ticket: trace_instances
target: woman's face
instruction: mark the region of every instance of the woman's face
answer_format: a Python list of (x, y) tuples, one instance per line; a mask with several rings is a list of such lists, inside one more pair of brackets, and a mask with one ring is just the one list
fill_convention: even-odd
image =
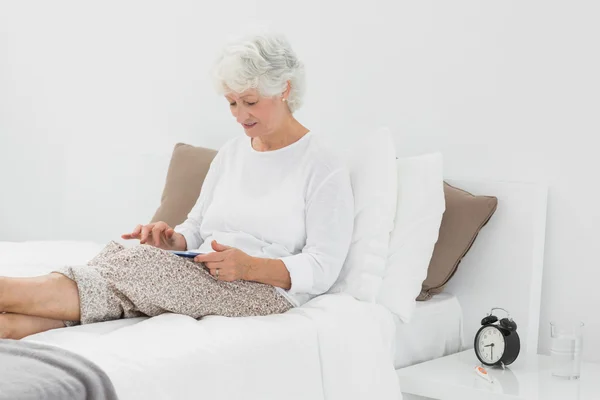
[(280, 96), (270, 97), (261, 97), (256, 89), (250, 89), (241, 93), (229, 93), (225, 96), (230, 106), (231, 113), (242, 126), (247, 136), (252, 138), (271, 134), (276, 131), (289, 113), (286, 102), (282, 101)]

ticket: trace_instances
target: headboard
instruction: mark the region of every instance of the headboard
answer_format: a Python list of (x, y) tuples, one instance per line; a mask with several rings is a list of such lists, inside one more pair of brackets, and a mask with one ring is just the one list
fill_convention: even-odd
[[(518, 326), (517, 330), (521, 340), (521, 353), (537, 354), (538, 349), (539, 323), (546, 221), (547, 195), (547, 188), (544, 184), (517, 182), (487, 181), (476, 181), (460, 179), (445, 179), (448, 183), (477, 195), (490, 195), (498, 197), (498, 209), (488, 223), (481, 231), (472, 247), (462, 261), (453, 277), (447, 285), (444, 291), (456, 295), (462, 307), (464, 326), (463, 349), (472, 348), (475, 333), (480, 327), (480, 320), (489, 313), (492, 307), (501, 307), (508, 310)], [(505, 315), (500, 309), (497, 315), (501, 318)]]

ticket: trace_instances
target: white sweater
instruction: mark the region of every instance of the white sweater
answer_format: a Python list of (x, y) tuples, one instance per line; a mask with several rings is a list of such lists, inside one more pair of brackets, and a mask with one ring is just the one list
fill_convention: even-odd
[(214, 158), (204, 182), (199, 199), (183, 223), (175, 227), (175, 231), (185, 235), (188, 249), (212, 252), (211, 243), (213, 239), (222, 244), (238, 248), (252, 256), (279, 259), (283, 261), (291, 277), (291, 290), (277, 289), (296, 306), (303, 304), (312, 298), (327, 291), (337, 279), (348, 252), (352, 237), (354, 218), (354, 200), (349, 173), (345, 164), (326, 147), (315, 133), (309, 132), (299, 140), (281, 149), (261, 152), (254, 149), (248, 136), (237, 137), (227, 142)]

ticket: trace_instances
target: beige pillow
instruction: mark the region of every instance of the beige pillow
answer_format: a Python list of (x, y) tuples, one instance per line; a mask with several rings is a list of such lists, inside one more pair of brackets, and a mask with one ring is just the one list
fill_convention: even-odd
[(497, 198), (492, 196), (475, 196), (470, 193), (450, 185), (444, 181), (444, 192), (446, 204), (446, 209), (442, 218), (439, 234), (428, 269), (427, 277), (422, 285), (422, 290), (416, 300), (421, 301), (428, 300), (434, 295), (442, 292), (443, 288), (455, 273), (461, 261), (470, 249), (477, 237), (481, 229), (485, 226), (496, 210), (498, 202)]
[(184, 221), (198, 199), (205, 177), (208, 172), (211, 163), (218, 152), (213, 149), (198, 147), (182, 143), (177, 143), (174, 148), (168, 170), (166, 180), (161, 199), (161, 204), (150, 222), (165, 221), (169, 226), (174, 227)]

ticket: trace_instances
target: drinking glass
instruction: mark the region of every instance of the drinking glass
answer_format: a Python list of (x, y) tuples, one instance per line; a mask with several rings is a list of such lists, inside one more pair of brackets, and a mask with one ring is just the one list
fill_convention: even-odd
[(552, 375), (558, 377), (568, 379), (579, 379), (580, 375), (582, 348), (582, 331), (584, 326), (583, 322), (561, 322), (553, 321), (550, 323), (551, 335), (551, 347), (550, 351), (552, 360)]

